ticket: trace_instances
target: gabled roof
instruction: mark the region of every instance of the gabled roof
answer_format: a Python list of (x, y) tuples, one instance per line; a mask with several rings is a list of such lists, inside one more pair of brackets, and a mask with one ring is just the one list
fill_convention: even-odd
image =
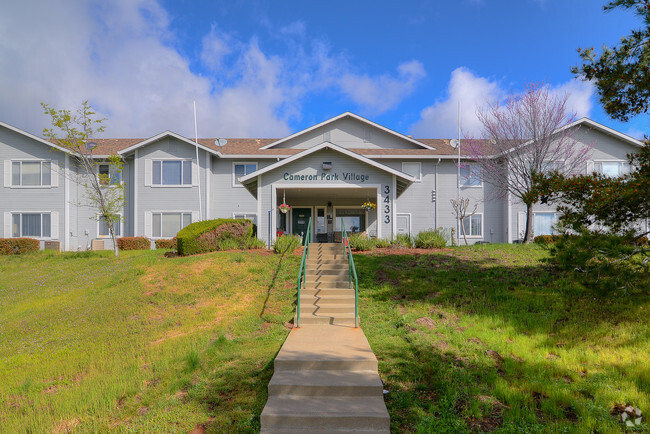
[(327, 120), (303, 130), (264, 146), (259, 149), (269, 149), (294, 138), (307, 133), (323, 126), (330, 124), (347, 117), (351, 118), (385, 132), (389, 134), (412, 143), (425, 149), (434, 150), (436, 149), (410, 137), (397, 132), (375, 123), (369, 120), (350, 112), (346, 112)]
[(118, 155), (124, 155), (162, 139), (166, 137), (172, 137), (183, 142), (188, 144), (192, 146), (197, 146), (202, 149), (216, 155), (218, 153), (215, 150), (193, 141), (170, 131), (166, 131), (150, 138), (118, 151)]
[(0, 126), (1, 126), (15, 132), (48, 146), (54, 148), (58, 150), (72, 155), (73, 152), (52, 142), (36, 136), (18, 128), (8, 124), (0, 121)]
[(329, 142), (324, 142), (320, 144), (302, 151), (292, 156), (251, 173), (238, 179), (248, 190), (253, 196), (257, 197), (257, 177), (300, 159), (321, 150), (328, 149), (338, 152), (352, 158), (376, 168), (396, 176), (397, 182), (397, 197), (411, 184), (415, 182), (415, 178), (405, 173), (375, 161), (356, 153)]
[(590, 128), (595, 129), (603, 133), (610, 135), (627, 142), (633, 145), (640, 147), (644, 146), (643, 142), (625, 134), (608, 127), (586, 117), (583, 117), (557, 130), (557, 132), (579, 125), (584, 125)]

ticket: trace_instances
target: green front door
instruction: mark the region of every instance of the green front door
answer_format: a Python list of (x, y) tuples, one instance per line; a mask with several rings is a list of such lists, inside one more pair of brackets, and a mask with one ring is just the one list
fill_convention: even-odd
[(311, 216), (311, 208), (293, 208), (292, 213), (292, 222), (293, 234), (302, 235), (304, 240), (308, 228), (309, 220)]

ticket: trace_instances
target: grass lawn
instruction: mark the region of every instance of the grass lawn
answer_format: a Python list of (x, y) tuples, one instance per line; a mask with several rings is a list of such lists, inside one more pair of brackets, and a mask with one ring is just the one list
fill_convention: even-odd
[(377, 256), (354, 255), (360, 276), (362, 326), (379, 361), (380, 374), (389, 392), (386, 396), (393, 431), (438, 432), (498, 431), (509, 432), (621, 432), (624, 426), (609, 413), (615, 404), (632, 404), (644, 411), (643, 431), (649, 430), (650, 401), (650, 285), (646, 293), (627, 296), (620, 294), (600, 297), (585, 289), (571, 277), (555, 273), (540, 262), (547, 252), (537, 246), (487, 245), (461, 248), (433, 254)]
[[(118, 260), (108, 253), (41, 253), (19, 257), (0, 257), (0, 432), (79, 432), (98, 431), (259, 432), (259, 417), (266, 400), (273, 360), (288, 332), (287, 323), (293, 316), (299, 256), (280, 256), (257, 251), (212, 253), (185, 258), (166, 258), (161, 251), (123, 252)], [(597, 297), (569, 276), (555, 273), (540, 262), (547, 252), (536, 246), (491, 245), (459, 248), (418, 255), (354, 255), (360, 278), (362, 326), (378, 359), (393, 431), (450, 432), (502, 430), (508, 432), (620, 432), (623, 426), (608, 413), (614, 404), (632, 404), (644, 410), (644, 429), (650, 416), (650, 293)]]
[(299, 257), (247, 252), (223, 252), (183, 258), (166, 258), (161, 251), (123, 252), (117, 261), (110, 252), (92, 253), (38, 254), (0, 259), (0, 432), (85, 432), (89, 431), (188, 432), (195, 429), (217, 432), (259, 432), (259, 416), (266, 401), (268, 382), (272, 374), (272, 361), (288, 333), (285, 322), (292, 318), (295, 286)]

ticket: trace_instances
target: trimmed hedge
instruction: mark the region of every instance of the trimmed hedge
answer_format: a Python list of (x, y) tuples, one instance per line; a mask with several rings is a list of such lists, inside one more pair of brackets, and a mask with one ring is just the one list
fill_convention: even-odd
[(0, 238), (0, 255), (17, 255), (30, 252), (35, 252), (40, 250), (40, 244), (39, 240), (31, 238)]
[[(240, 247), (244, 249), (252, 236), (253, 238), (254, 228), (251, 220), (245, 219), (216, 219), (193, 223), (180, 230), (177, 236), (177, 246), (178, 254), (182, 256)], [(233, 242), (225, 240), (233, 240)]]
[(159, 239), (155, 240), (155, 245), (156, 249), (176, 249), (177, 247), (177, 238), (175, 237), (171, 239)]
[(118, 249), (121, 250), (147, 250), (151, 248), (151, 244), (149, 239), (145, 237), (139, 236), (141, 237), (123, 237), (117, 239)]

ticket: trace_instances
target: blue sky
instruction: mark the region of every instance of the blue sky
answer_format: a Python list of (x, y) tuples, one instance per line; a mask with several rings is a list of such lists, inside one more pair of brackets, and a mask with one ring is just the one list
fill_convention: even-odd
[(149, 137), (167, 129), (186, 135), (193, 135), (192, 102), (197, 101), (199, 135), (205, 137), (281, 137), (349, 110), (400, 132), (426, 138), (455, 136), (458, 100), (462, 103), (463, 130), (472, 135), (480, 126), (474, 114), (476, 107), (502, 98), (510, 91), (520, 91), (527, 82), (546, 82), (557, 92), (570, 92), (569, 104), (577, 113), (639, 138), (649, 130), (649, 116), (640, 116), (627, 123), (614, 122), (602, 112), (593, 85), (575, 80), (568, 68), (578, 63), (577, 47), (613, 45), (641, 23), (630, 11), (603, 12), (600, 0), (573, 0), (343, 1), (316, 2), (278, 1), (206, 1), (184, 2), (168, 0), (63, 1), (9, 0), (0, 18), (0, 120), (39, 135), (48, 123), (39, 105), (42, 100), (56, 107), (74, 108), (86, 98), (107, 120), (105, 137)]

